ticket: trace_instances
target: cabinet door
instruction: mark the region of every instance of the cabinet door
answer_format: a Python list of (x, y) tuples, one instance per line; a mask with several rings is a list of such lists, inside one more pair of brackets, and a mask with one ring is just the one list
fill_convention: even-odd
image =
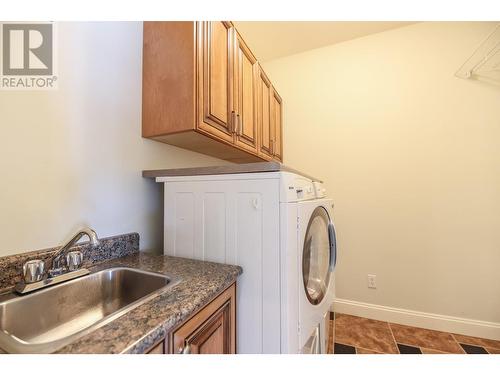
[(260, 66), (258, 66), (257, 83), (256, 81), (257, 96), (256, 111), (258, 135), (258, 141), (259, 155), (268, 160), (272, 159), (273, 155), (272, 148), (272, 136), (273, 132), (271, 126), (271, 108), (272, 88), (271, 83), (266, 75)]
[(233, 64), (234, 55), (233, 50), (234, 28), (230, 22), (218, 21), (211, 22), (197, 22), (198, 48), (198, 121), (197, 128), (204, 133), (233, 144)]
[(174, 349), (176, 353), (191, 354), (233, 354), (236, 352), (235, 321), (235, 286), (233, 285), (224, 292), (206, 307), (192, 318), (174, 333), (173, 337)]
[(236, 137), (235, 141), (236, 145), (244, 149), (257, 154), (257, 133), (256, 110), (256, 95), (255, 80), (257, 64), (257, 60), (252, 53), (239, 34), (235, 31), (235, 60), (236, 64), (235, 71), (235, 92), (236, 130), (235, 128)]
[(273, 87), (271, 99), (271, 114), (272, 144), (272, 148), (274, 159), (283, 162), (282, 132), (282, 99)]

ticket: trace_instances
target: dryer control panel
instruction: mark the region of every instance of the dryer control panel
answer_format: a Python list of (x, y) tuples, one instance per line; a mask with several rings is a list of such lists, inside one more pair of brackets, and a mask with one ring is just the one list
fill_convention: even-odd
[(316, 197), (316, 189), (313, 181), (305, 177), (287, 172), (282, 172), (281, 184), (280, 201), (285, 202), (292, 202), (315, 199)]
[(315, 192), (315, 197), (318, 198), (322, 198), (326, 197), (326, 187), (325, 189), (323, 182), (313, 181), (313, 184)]
[(294, 187), (297, 200), (305, 200), (314, 199), (315, 197), (315, 193), (314, 188), (312, 185), (308, 184), (304, 186), (296, 186)]

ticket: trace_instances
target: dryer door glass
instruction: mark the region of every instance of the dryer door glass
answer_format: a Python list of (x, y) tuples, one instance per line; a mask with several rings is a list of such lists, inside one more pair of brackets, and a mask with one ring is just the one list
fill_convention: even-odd
[(332, 269), (332, 257), (331, 252), (333, 247), (331, 241), (331, 236), (329, 232), (330, 223), (330, 219), (326, 210), (322, 207), (317, 207), (313, 212), (310, 219), (305, 236), (302, 261), (303, 281), (306, 295), (309, 301), (315, 305), (319, 304), (323, 299), (326, 293), (330, 278)]

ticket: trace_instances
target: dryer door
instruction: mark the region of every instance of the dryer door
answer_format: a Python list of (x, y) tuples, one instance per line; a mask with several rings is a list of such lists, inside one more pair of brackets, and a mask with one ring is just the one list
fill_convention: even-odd
[(310, 303), (317, 306), (323, 299), (326, 293), (336, 260), (336, 240), (334, 227), (325, 208), (320, 206), (314, 210), (309, 221), (304, 241), (302, 263), (303, 283), (306, 295)]

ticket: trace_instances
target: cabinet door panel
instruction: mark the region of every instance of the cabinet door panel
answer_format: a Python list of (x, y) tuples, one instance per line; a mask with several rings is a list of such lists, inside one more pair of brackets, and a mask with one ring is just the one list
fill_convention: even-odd
[(236, 318), (235, 313), (235, 286), (233, 285), (227, 289), (206, 307), (187, 322), (173, 334), (173, 342), (175, 352), (189, 354), (233, 354), (236, 352), (235, 329)]
[(165, 354), (164, 343), (163, 341), (157, 344), (146, 353), (148, 354)]
[(199, 105), (199, 117), (198, 129), (229, 142), (233, 141), (232, 123), (233, 97), (233, 61), (234, 55), (232, 50), (234, 29), (229, 22), (198, 22), (198, 45)]
[(245, 149), (257, 153), (257, 139), (256, 106), (255, 71), (257, 61), (239, 34), (236, 32), (235, 46), (236, 54), (235, 60), (237, 64), (235, 71), (235, 107), (237, 116), (236, 123), (236, 144)]
[(224, 338), (229, 335), (229, 303), (227, 303), (217, 312), (198, 330), (190, 337), (186, 338), (186, 344), (189, 345), (193, 354), (230, 354), (230, 349), (229, 340)]
[(272, 132), (271, 125), (271, 100), (272, 90), (271, 83), (259, 65), (257, 79), (257, 125), (259, 137), (258, 141), (259, 155), (267, 159), (271, 159), (273, 155), (271, 147)]
[(283, 161), (282, 138), (282, 99), (273, 87), (272, 100), (272, 114), (271, 118), (272, 124), (271, 126), (273, 135), (272, 138), (272, 147), (274, 158), (279, 161)]

